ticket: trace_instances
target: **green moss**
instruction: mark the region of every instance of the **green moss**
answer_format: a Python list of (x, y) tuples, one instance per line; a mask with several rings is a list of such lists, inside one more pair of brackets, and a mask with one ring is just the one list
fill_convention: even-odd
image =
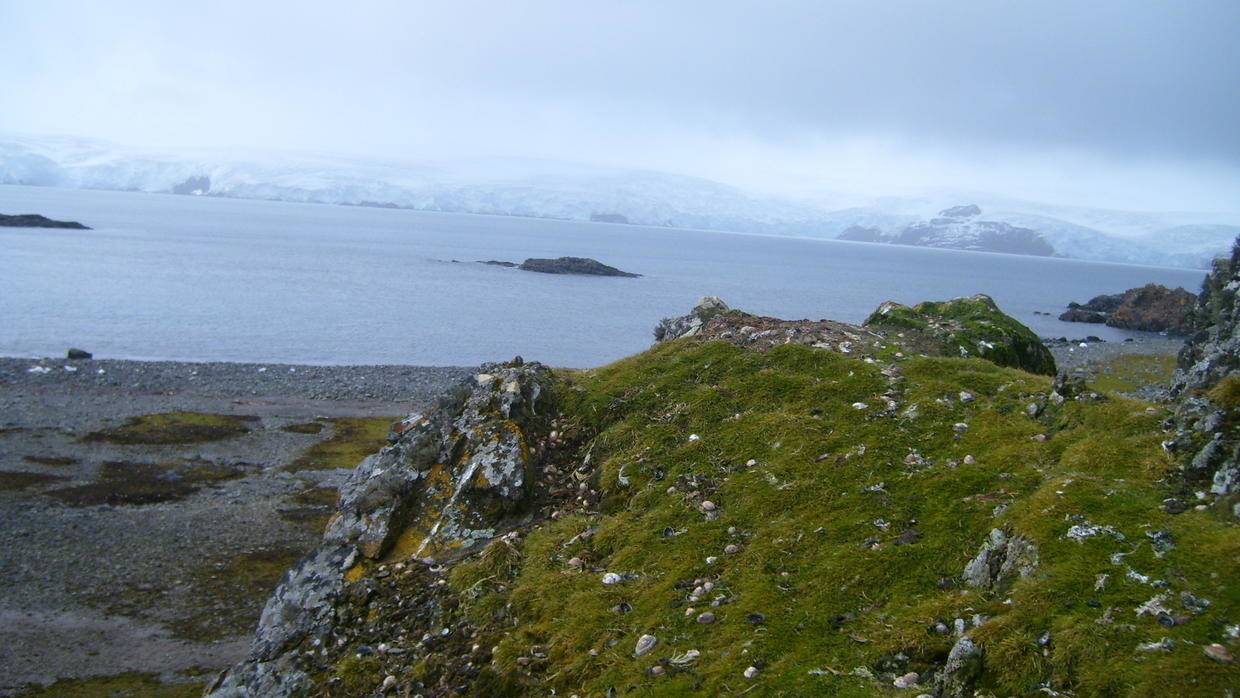
[[(980, 687), (1000, 695), (1022, 694), (1043, 681), (1078, 695), (1215, 695), (1218, 687), (1240, 683), (1240, 668), (1203, 659), (1201, 646), (1221, 640), (1221, 626), (1240, 617), (1240, 541), (1232, 526), (1198, 511), (1171, 517), (1158, 509), (1170, 461), (1161, 448), (1162, 428), (1143, 403), (1123, 399), (1065, 404), (1042, 422), (1027, 417), (1023, 408), (1050, 388), (1049, 379), (975, 359), (921, 358), (904, 361), (896, 414), (878, 412), (889, 386), (876, 365), (795, 344), (755, 353), (724, 343), (671, 342), (599, 370), (564, 374), (563, 407), (600, 469), (601, 509), (567, 515), (529, 531), (516, 554), (497, 550), (459, 565), (450, 578), (467, 616), (500, 637), (492, 669), (498, 677), (520, 676), (558, 694), (722, 695), (726, 694), (871, 696), (886, 689), (877, 681), (853, 675), (858, 666), (877, 673), (899, 652), (908, 658), (904, 671), (932, 672), (944, 661), (954, 638), (929, 631), (931, 624), (982, 614), (992, 617), (974, 633), (988, 658)], [(1039, 547), (1040, 567), (1001, 594), (958, 587), (962, 570), (994, 527), (1027, 537)], [(1173, 598), (1185, 590), (1211, 600), (1209, 610), (1172, 629), (1132, 611), (1159, 590), (1126, 577), (1127, 567), (1168, 582)], [(1124, 534), (1124, 543), (1104, 534), (1080, 543), (1063, 537), (1071, 524), (1088, 519)], [(515, 662), (533, 643), (548, 646), (546, 666), (531, 673)], [(692, 649), (702, 652), (697, 661), (654, 678), (648, 669)], [(717, 588), (686, 617), (687, 595), (695, 579), (710, 579)], [(1178, 547), (1156, 557), (1144, 533), (1169, 529)], [(1136, 645), (1168, 636), (1181, 644), (1167, 656), (1135, 652)], [(661, 640), (650, 656), (633, 658), (633, 645), (646, 632)], [(634, 575), (620, 585), (601, 585), (601, 570)], [(706, 498), (718, 504), (718, 519), (708, 521), (698, 506)], [(718, 616), (714, 625), (698, 625), (692, 616), (708, 608)], [(752, 663), (764, 667), (752, 683), (740, 675)], [(573, 556), (588, 560), (589, 572), (568, 568)], [(1105, 572), (1112, 581), (1096, 592), (1095, 580)], [(1100, 624), (1107, 607), (1114, 607), (1114, 623)], [(1128, 554), (1118, 566), (1110, 561), (1116, 551)], [(919, 417), (900, 416), (915, 403)], [(711, 609), (716, 594), (728, 601)]]
[(215, 483), (244, 476), (244, 470), (235, 466), (194, 459), (190, 461), (174, 461), (159, 463), (150, 463), (127, 461), (108, 461), (101, 464), (95, 482), (52, 490), (46, 493), (72, 506), (94, 506), (104, 504), (116, 506), (149, 504), (180, 500), (198, 491), (201, 485)]
[(230, 438), (249, 432), (248, 422), (253, 422), (254, 418), (227, 415), (186, 412), (175, 412), (145, 415), (129, 418), (121, 425), (93, 432), (84, 437), (84, 441), (103, 442), (128, 445), (156, 445), (198, 443)]
[(905, 341), (911, 348), (953, 356), (980, 357), (1002, 366), (1017, 368), (1044, 375), (1055, 375), (1056, 368), (1053, 356), (1032, 330), (1000, 310), (991, 298), (983, 294), (946, 301), (921, 303), (912, 307), (886, 302), (865, 321), (866, 326), (906, 331)]
[(363, 459), (388, 444), (387, 436), (392, 424), (398, 418), (390, 417), (373, 417), (369, 418), (336, 418), (329, 420), (333, 429), (330, 437), (310, 447), (286, 469), (293, 471), (344, 468), (353, 468)]
[(321, 422), (313, 421), (315, 422), (296, 423), (285, 425), (279, 428), (283, 431), (301, 434), (318, 434), (323, 430), (324, 426)]
[(9, 491), (20, 490), (39, 485), (43, 485), (65, 480), (64, 477), (49, 474), (14, 471), (0, 472), (0, 491)]
[(29, 689), (19, 694), (20, 698), (196, 698), (202, 694), (203, 685), (198, 683), (163, 683), (156, 674), (132, 672), (118, 675), (85, 679), (69, 679), (57, 681), (49, 686)]
[(1142, 388), (1153, 386), (1164, 386), (1168, 384), (1175, 370), (1176, 360), (1175, 355), (1156, 355), (1122, 354), (1106, 360), (1089, 364), (1086, 368), (1091, 375), (1089, 381), (1091, 388), (1107, 392), (1134, 393)]
[(170, 627), (177, 636), (197, 641), (208, 642), (251, 632), (267, 599), (285, 572), (306, 552), (299, 549), (279, 547), (246, 552), (232, 557), (209, 562), (194, 572), (190, 580), (195, 597), (199, 599), (194, 612), (171, 623)]
[(77, 463), (78, 459), (70, 457), (25, 455), (22, 460), (32, 463), (49, 466), (60, 467), (72, 465)]
[(1211, 400), (1225, 409), (1230, 411), (1234, 411), (1240, 408), (1240, 376), (1232, 374), (1223, 379), (1209, 391), (1208, 395)]

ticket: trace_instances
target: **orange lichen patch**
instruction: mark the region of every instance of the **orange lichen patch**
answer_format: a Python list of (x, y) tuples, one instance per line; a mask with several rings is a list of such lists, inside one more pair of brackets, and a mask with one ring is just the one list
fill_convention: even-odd
[(367, 566), (364, 562), (359, 562), (346, 571), (344, 578), (347, 583), (354, 583), (362, 579), (366, 576)]
[(435, 525), (442, 517), (444, 507), (452, 495), (452, 478), (448, 468), (441, 464), (435, 464), (424, 479), (426, 490), (426, 497), (417, 517), (405, 526), (383, 558), (384, 563), (407, 559), (416, 554), (433, 530)]

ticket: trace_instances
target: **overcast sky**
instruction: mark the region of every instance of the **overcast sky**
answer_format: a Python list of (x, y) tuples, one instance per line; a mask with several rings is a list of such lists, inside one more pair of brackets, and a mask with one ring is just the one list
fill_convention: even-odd
[(767, 192), (806, 195), (835, 190), (899, 194), (923, 187), (975, 188), (1018, 197), (1136, 208), (1240, 210), (1240, 0), (1119, 0), (928, 2), (883, 0), (784, 2), (673, 1), (453, 2), (79, 2), (0, 0), (0, 131), (94, 136), (142, 147), (263, 147), (422, 160), (490, 156), (535, 157), (697, 174)]

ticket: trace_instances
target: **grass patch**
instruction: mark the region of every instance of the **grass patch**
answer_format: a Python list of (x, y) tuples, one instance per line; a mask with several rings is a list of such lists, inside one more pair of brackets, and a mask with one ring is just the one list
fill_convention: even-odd
[(1100, 362), (1091, 363), (1088, 367), (1093, 376), (1090, 382), (1091, 387), (1101, 391), (1117, 393), (1133, 393), (1143, 388), (1154, 386), (1165, 386), (1170, 382), (1176, 366), (1176, 357), (1172, 355), (1121, 354)]
[(286, 468), (290, 471), (353, 468), (364, 458), (388, 444), (387, 436), (395, 417), (373, 417), (369, 418), (336, 418), (328, 420), (334, 429), (330, 437), (311, 446), (297, 459)]
[(79, 463), (78, 459), (71, 457), (25, 455), (22, 459), (28, 462), (40, 465), (59, 467), (67, 466)]
[(157, 674), (131, 672), (118, 675), (85, 679), (63, 679), (45, 687), (31, 688), (17, 695), (21, 698), (198, 698), (205, 687), (199, 683), (163, 683)]
[(65, 477), (41, 473), (35, 473), (16, 471), (0, 472), (0, 491), (14, 491), (65, 480)]
[(280, 428), (282, 431), (301, 434), (319, 434), (323, 430), (324, 426), (321, 422), (313, 421), (312, 422), (296, 423), (285, 425)]
[(200, 600), (194, 613), (171, 623), (170, 627), (177, 636), (201, 642), (208, 642), (252, 632), (266, 600), (284, 573), (303, 555), (305, 551), (289, 548), (277, 548), (248, 552), (209, 564), (196, 571), (191, 578), (193, 593)]
[(256, 421), (256, 417), (184, 412), (174, 412), (138, 416), (127, 419), (123, 424), (90, 433), (82, 440), (90, 442), (102, 442), (126, 445), (158, 445), (200, 443), (235, 437), (249, 432), (247, 424)]

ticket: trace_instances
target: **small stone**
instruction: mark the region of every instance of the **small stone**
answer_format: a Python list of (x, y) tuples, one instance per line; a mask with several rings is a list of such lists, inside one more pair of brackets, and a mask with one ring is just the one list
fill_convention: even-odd
[(612, 572), (608, 572), (602, 576), (602, 583), (605, 585), (613, 585), (621, 583), (623, 581), (620, 575)]
[(1204, 648), (1205, 655), (1214, 661), (1225, 664), (1229, 664), (1233, 662), (1234, 658), (1230, 651), (1223, 644), (1213, 643)]
[(383, 681), (382, 686), (384, 691), (389, 691), (396, 687), (397, 681), (396, 677), (392, 675), (387, 675)]
[(766, 616), (762, 613), (754, 612), (747, 615), (747, 622), (753, 625), (761, 625), (766, 623)]
[(708, 581), (704, 581), (701, 586), (704, 592), (704, 593), (708, 593), (714, 590), (715, 586), (714, 582)]
[(637, 641), (634, 652), (634, 657), (640, 657), (650, 652), (658, 644), (658, 640), (654, 635), (644, 634)]
[(757, 465), (757, 461), (754, 459), (749, 459), (746, 463), (747, 468), (748, 467), (753, 467)]
[(963, 403), (968, 403), (973, 401), (976, 399), (975, 395), (968, 391), (961, 391), (959, 394), (959, 400)]
[(649, 673), (652, 676), (659, 676), (661, 675), (666, 671), (662, 665), (656, 665), (650, 668)]
[(760, 671), (754, 666), (749, 666), (743, 673), (744, 677), (751, 680), (755, 678)]
[(708, 611), (698, 614), (697, 621), (700, 624), (713, 624), (716, 619), (715, 613)]
[(953, 430), (958, 433), (962, 433), (968, 430), (969, 426), (967, 423), (960, 422), (953, 425)]
[(1167, 498), (1163, 500), (1162, 507), (1165, 512), (1173, 515), (1182, 513), (1188, 509), (1188, 504), (1181, 499), (1172, 497), (1174, 498)]
[(724, 549), (725, 554), (735, 554), (739, 551), (739, 547), (734, 544), (728, 544)]
[(893, 684), (896, 688), (908, 688), (917, 685), (919, 682), (919, 675), (915, 672), (910, 672), (894, 679)]
[(968, 465), (972, 465), (976, 463), (975, 457), (970, 454), (965, 456), (963, 460), (963, 464)]
[(567, 561), (567, 565), (571, 568), (576, 569), (580, 569), (584, 567), (584, 562), (578, 557), (574, 557)]
[(708, 512), (715, 511), (717, 507), (715, 503), (709, 500), (706, 500), (701, 503), (700, 507), (703, 511)]

